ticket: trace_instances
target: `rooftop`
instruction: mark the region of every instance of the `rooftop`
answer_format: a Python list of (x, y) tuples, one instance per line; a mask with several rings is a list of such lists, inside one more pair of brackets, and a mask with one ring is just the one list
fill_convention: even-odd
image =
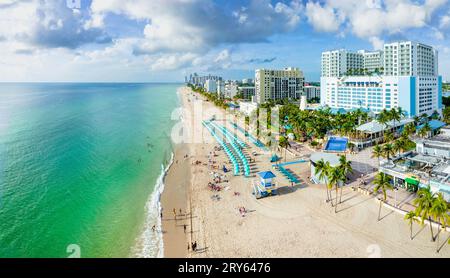
[[(446, 123), (443, 122), (438, 120), (432, 120), (428, 122), (428, 123), (432, 130), (436, 130), (444, 127), (445, 125), (446, 127)], [(418, 125), (417, 130), (423, 129), (422, 128), (426, 125), (424, 124), (423, 124), (419, 126)]]
[(410, 123), (414, 122), (414, 119), (405, 118), (399, 121), (390, 121), (385, 124), (382, 124), (377, 121), (373, 121), (362, 125), (357, 128), (356, 130), (363, 132), (370, 133), (376, 133), (380, 132), (384, 130), (388, 130), (394, 127), (395, 126), (403, 126)]
[(331, 153), (317, 152), (311, 155), (310, 159), (313, 163), (317, 163), (319, 161), (323, 159), (325, 162), (329, 162), (332, 167), (339, 165), (339, 156), (335, 154)]

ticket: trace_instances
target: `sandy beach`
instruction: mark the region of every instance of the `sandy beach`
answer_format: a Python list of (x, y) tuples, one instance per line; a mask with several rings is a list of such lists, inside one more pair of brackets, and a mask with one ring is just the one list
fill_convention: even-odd
[[(220, 172), (208, 166), (208, 157), (217, 144), (193, 143), (177, 145), (173, 164), (169, 171), (165, 181), (165, 190), (162, 195), (164, 251), (165, 257), (322, 257), (450, 257), (450, 246), (444, 246), (440, 253), (436, 253), (436, 243), (430, 240), (429, 227), (414, 224), (413, 228), (414, 240), (410, 240), (409, 226), (400, 214), (386, 208), (382, 208), (382, 220), (378, 221), (378, 204), (374, 195), (365, 195), (353, 190), (348, 186), (343, 190), (342, 202), (338, 207), (338, 213), (325, 201), (326, 191), (324, 186), (313, 184), (309, 181), (310, 170), (309, 163), (299, 163), (289, 167), (301, 180), (300, 184), (292, 186), (289, 181), (271, 167), (270, 153), (264, 153), (250, 142), (246, 141), (250, 147), (244, 152), (256, 160), (252, 165), (252, 177), (234, 176), (230, 173), (226, 173), (225, 181), (219, 184), (223, 190), (219, 192), (211, 191), (207, 184), (213, 179), (211, 172)], [(257, 200), (252, 194), (252, 182), (257, 180), (255, 173), (272, 169), (277, 176), (280, 194), (276, 196)], [(202, 97), (186, 88), (181, 88), (180, 92), (183, 107), (193, 115), (193, 103)], [(307, 160), (312, 151), (306, 147), (300, 149), (296, 157), (288, 154), (286, 161)], [(232, 168), (224, 152), (218, 151), (213, 159), (216, 165)], [(193, 124), (197, 126), (196, 133), (200, 132), (212, 142), (211, 136), (206, 130), (198, 131), (199, 122), (184, 121), (186, 128), (192, 128)], [(216, 121), (232, 130), (228, 123), (221, 117), (221, 112), (216, 112)], [(197, 252), (187, 251), (188, 244), (195, 240), (198, 245)], [(204, 110), (214, 110), (213, 103), (203, 102)], [(176, 221), (172, 209), (182, 209), (182, 213)], [(441, 245), (449, 237), (448, 232), (441, 232)], [(202, 116), (202, 120), (210, 118), (211, 113)], [(238, 208), (245, 208), (246, 213), (241, 214)], [(246, 140), (244, 135), (237, 133), (242, 140)], [(257, 156), (253, 157), (252, 152), (258, 152)], [(183, 232), (186, 223), (188, 232)], [(199, 165), (194, 165), (196, 161), (200, 161)]]

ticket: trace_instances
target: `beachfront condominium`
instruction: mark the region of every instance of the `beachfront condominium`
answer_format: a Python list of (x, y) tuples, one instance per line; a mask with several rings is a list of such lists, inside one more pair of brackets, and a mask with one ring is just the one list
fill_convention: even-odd
[(225, 82), (221, 80), (218, 80), (216, 83), (217, 94), (218, 98), (224, 98), (225, 96)]
[(291, 67), (280, 70), (262, 69), (257, 69), (255, 73), (255, 90), (256, 100), (258, 104), (264, 103), (270, 100), (293, 99), (299, 99), (303, 92), (304, 80), (303, 72), (298, 68), (293, 68)]
[(383, 51), (369, 51), (361, 50), (357, 52), (363, 56), (363, 69), (365, 73), (383, 73), (384, 55)]
[(385, 74), (389, 76), (438, 76), (438, 52), (432, 47), (424, 44), (408, 41), (403, 42), (397, 42), (384, 45), (384, 55), (385, 59), (384, 68)]
[(342, 108), (347, 109), (365, 108), (377, 113), (385, 109), (401, 107), (408, 117), (425, 114), (430, 115), (436, 111), (441, 114), (442, 108), (442, 78), (438, 75), (437, 64), (437, 52), (433, 47), (418, 43), (408, 41), (385, 44), (383, 55), (383, 74), (350, 74), (338, 76), (321, 76), (321, 105), (333, 108)]
[(192, 74), (191, 74), (189, 78), (189, 82), (188, 83), (198, 87), (198, 86), (203, 87), (204, 87), (206, 81), (209, 80), (218, 81), (222, 80), (222, 77), (218, 76), (211, 75), (211, 74), (203, 76), (200, 76), (196, 73)]
[(217, 91), (217, 81), (208, 79), (208, 80), (205, 81), (204, 86), (206, 92), (211, 93), (216, 93)]
[[(240, 94), (242, 94), (242, 98), (246, 100), (251, 100), (255, 94), (255, 87), (253, 86), (240, 86), (238, 89)], [(248, 84), (247, 82), (246, 84)]]

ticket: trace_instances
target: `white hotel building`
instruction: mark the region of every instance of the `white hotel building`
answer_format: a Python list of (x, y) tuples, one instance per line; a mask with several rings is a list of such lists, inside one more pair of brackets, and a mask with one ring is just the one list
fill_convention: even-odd
[[(322, 65), (321, 90), (321, 104), (334, 108), (352, 109), (357, 108), (367, 108), (377, 113), (385, 109), (401, 107), (409, 117), (424, 114), (431, 114), (435, 111), (442, 112), (442, 79), (438, 74), (438, 52), (433, 48), (424, 44), (407, 41), (388, 44), (384, 45), (383, 61), (384, 75), (346, 76), (343, 72), (331, 71), (323, 71), (325, 65)], [(330, 61), (326, 61), (325, 66), (329, 67)], [(321, 61), (324, 62), (324, 54)]]

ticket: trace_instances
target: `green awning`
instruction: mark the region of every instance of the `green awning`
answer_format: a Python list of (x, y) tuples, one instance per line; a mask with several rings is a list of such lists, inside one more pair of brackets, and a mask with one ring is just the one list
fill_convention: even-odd
[(415, 185), (419, 185), (420, 182), (419, 181), (412, 178), (406, 178), (405, 180), (408, 184)]

